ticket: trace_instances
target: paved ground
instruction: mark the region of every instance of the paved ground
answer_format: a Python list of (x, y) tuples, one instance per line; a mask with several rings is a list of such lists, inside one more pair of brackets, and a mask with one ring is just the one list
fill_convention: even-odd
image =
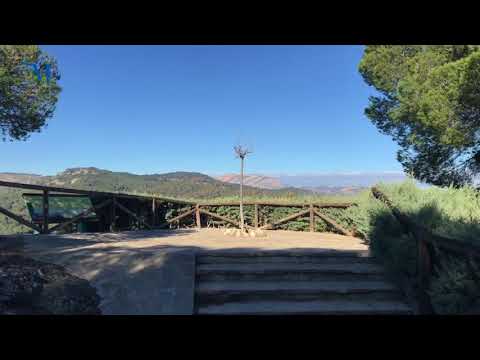
[(204, 229), (194, 230), (167, 230), (145, 231), (130, 231), (118, 233), (89, 233), (85, 234), (51, 235), (46, 236), (38, 235), (34, 237), (43, 244), (44, 238), (48, 239), (49, 246), (59, 247), (64, 244), (73, 245), (72, 240), (82, 240), (77, 242), (77, 246), (104, 248), (115, 247), (125, 249), (163, 249), (167, 250), (202, 249), (237, 249), (248, 248), (264, 250), (299, 249), (323, 251), (321, 250), (365, 250), (369, 248), (361, 239), (329, 233), (316, 233), (276, 230), (266, 231), (267, 237), (247, 238), (224, 235), (221, 230), (213, 229)]
[(236, 250), (255, 251), (268, 250), (329, 251), (367, 250), (368, 246), (360, 239), (327, 233), (316, 233), (285, 231), (266, 231), (268, 237), (256, 238), (238, 238), (224, 235), (220, 230), (212, 229), (188, 230), (133, 231), (131, 232), (25, 236), (3, 242), (22, 249), (26, 255), (36, 259), (64, 266), (74, 275), (87, 280), (96, 288), (101, 300), (100, 308), (103, 314), (192, 314), (193, 304), (195, 261), (195, 252), (205, 250)]

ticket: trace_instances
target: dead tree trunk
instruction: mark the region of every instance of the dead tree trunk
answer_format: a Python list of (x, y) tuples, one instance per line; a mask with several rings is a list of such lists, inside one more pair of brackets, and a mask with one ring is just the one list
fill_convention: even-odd
[(243, 208), (243, 192), (244, 170), (244, 162), (246, 155), (252, 152), (248, 150), (249, 149), (243, 147), (240, 145), (234, 147), (234, 150), (238, 158), (240, 158), (241, 162), (240, 175), (240, 227), (242, 232), (244, 231), (245, 227)]
[(241, 161), (240, 178), (240, 226), (242, 233), (244, 230), (244, 222), (243, 203), (243, 183), (244, 161), (244, 157), (241, 157)]

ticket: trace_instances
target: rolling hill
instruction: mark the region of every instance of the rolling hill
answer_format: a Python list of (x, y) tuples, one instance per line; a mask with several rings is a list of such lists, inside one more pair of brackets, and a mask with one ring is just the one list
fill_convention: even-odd
[[(229, 196), (236, 196), (238, 192), (238, 185), (223, 182), (206, 175), (194, 172), (175, 172), (162, 174), (138, 175), (125, 172), (116, 172), (90, 167), (85, 168), (70, 168), (54, 176), (43, 176), (32, 174), (0, 173), (0, 180), (43, 185), (90, 190), (119, 192), (137, 194), (149, 194), (184, 199), (204, 199)], [(22, 190), (0, 187), (0, 206), (28, 218), (23, 201), (21, 197)], [(290, 187), (276, 190), (255, 188), (251, 186), (244, 186), (245, 196), (258, 196), (279, 197), (303, 195), (310, 195), (310, 191)], [(24, 227), (0, 214), (0, 234), (14, 233), (24, 231)]]
[[(178, 198), (187, 198), (202, 199), (223, 196), (233, 196), (238, 194), (238, 185), (223, 182), (206, 175), (195, 172), (175, 172), (160, 174), (138, 175), (125, 172), (116, 172), (90, 167), (85, 168), (70, 168), (54, 176), (43, 176), (24, 174), (0, 173), (0, 180), (32, 183), (60, 187), (102, 191), (108, 191), (132, 193), (152, 194)], [(283, 196), (288, 193), (303, 194), (309, 194), (309, 190), (303, 190), (290, 187), (279, 190), (263, 189), (251, 186), (245, 186), (244, 190), (246, 196), (266, 195), (271, 196)]]

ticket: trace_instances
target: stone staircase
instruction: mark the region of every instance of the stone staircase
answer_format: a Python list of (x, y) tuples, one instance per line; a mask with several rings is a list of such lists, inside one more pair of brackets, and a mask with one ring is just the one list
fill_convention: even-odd
[(256, 252), (242, 251), (209, 251), (197, 253), (196, 260), (195, 314), (229, 315), (256, 314), (261, 315), (308, 314), (341, 315), (376, 314), (380, 315), (389, 314), (401, 315), (413, 313), (399, 290), (385, 278), (384, 269), (379, 265), (364, 251), (334, 252), (301, 252), (280, 250)]

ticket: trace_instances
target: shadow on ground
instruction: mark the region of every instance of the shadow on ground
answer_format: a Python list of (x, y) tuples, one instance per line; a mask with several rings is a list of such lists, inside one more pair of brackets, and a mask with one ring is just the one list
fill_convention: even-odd
[(101, 299), (100, 306), (102, 314), (192, 314), (194, 305), (195, 267), (195, 254), (204, 252), (215, 253), (235, 252), (256, 253), (260, 252), (279, 253), (286, 252), (303, 253), (322, 252), (343, 253), (352, 251), (331, 249), (327, 245), (323, 247), (287, 247), (280, 249), (267, 250), (254, 247), (224, 247), (220, 249), (213, 249), (199, 245), (176, 245), (171, 243), (136, 247), (131, 246), (137, 242), (145, 241), (146, 237), (165, 238), (193, 234), (196, 230), (187, 229), (171, 231), (160, 230), (116, 233), (72, 234), (61, 236), (24, 236), (19, 238), (9, 237), (9, 241), (3, 241), (4, 248), (16, 249), (26, 256), (42, 261), (62, 266), (70, 273), (89, 282), (96, 290)]

